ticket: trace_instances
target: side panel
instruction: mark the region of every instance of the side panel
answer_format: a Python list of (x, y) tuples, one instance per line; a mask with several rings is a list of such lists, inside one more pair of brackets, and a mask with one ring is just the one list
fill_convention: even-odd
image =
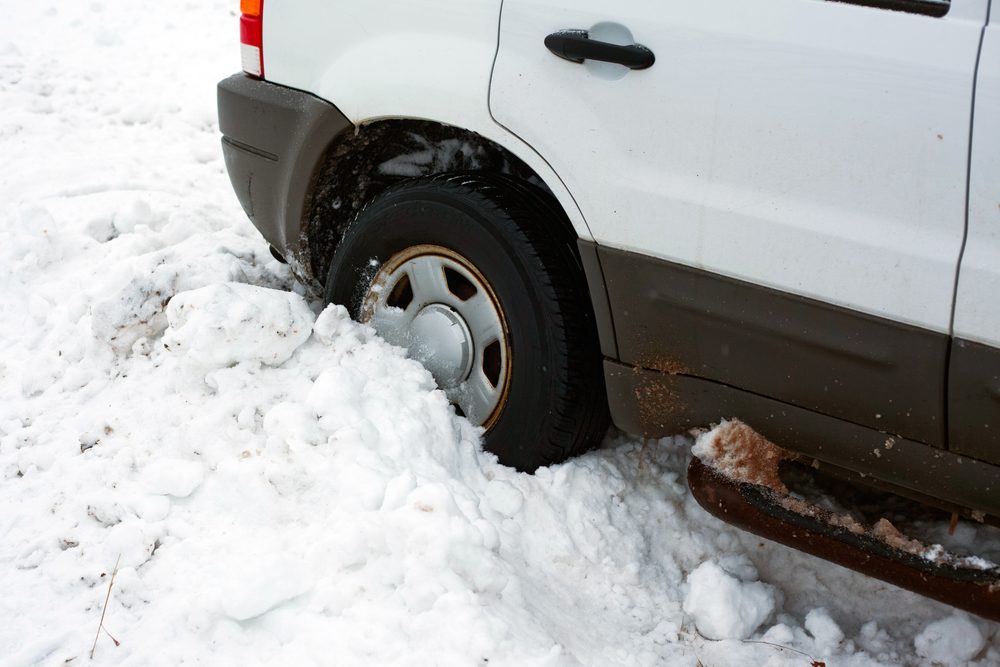
[(949, 444), (952, 449), (983, 460), (1000, 463), (1000, 8), (994, 7), (990, 23), (985, 30), (977, 83), (971, 162), (968, 235), (961, 265), (957, 293), (954, 329), (956, 338), (949, 368)]
[(944, 386), (947, 336), (680, 265), (614, 249), (599, 248), (615, 325), (620, 360), (629, 364), (666, 373), (705, 378), (881, 431), (937, 446), (945, 445)]
[(334, 103), (355, 125), (383, 118), (413, 118), (430, 120), (474, 131), (506, 147), (536, 171), (557, 197), (581, 239), (593, 239), (574, 200), (556, 174), (532, 148), (494, 122), (488, 111), (489, 82), (497, 44), (501, 0), (363, 0), (284, 0), (264, 3), (264, 55), (267, 80), (303, 90)]

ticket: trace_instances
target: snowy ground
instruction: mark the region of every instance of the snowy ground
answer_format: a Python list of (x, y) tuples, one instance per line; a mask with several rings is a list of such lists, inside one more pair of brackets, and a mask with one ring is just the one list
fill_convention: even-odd
[[(214, 82), (238, 68), (234, 0), (175, 3), (120, 0), (81, 3), (3, 0), (0, 27), (0, 375), (0, 666), (86, 664), (113, 567), (121, 557), (104, 624), (122, 645), (101, 636), (94, 664), (581, 665), (809, 665), (807, 654), (830, 665), (953, 664), (1000, 665), (998, 626), (729, 528), (700, 510), (682, 482), (691, 441), (680, 439), (648, 443), (613, 435), (603, 450), (530, 476), (512, 472), (478, 449), (475, 431), (452, 413), (424, 370), (346, 318), (343, 310), (307, 302), (246, 221), (224, 175), (214, 114)], [(702, 635), (761, 638), (787, 648)]]

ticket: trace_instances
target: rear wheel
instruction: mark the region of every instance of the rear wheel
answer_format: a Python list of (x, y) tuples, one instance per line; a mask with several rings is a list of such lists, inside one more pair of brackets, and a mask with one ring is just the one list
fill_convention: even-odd
[(447, 175), (403, 181), (378, 195), (356, 216), (333, 256), (326, 286), (326, 301), (345, 304), (356, 319), (369, 323), (386, 340), (407, 349), (411, 357), (422, 362), (460, 414), (485, 429), (485, 446), (504, 463), (529, 472), (597, 445), (609, 425), (599, 349), (585, 280), (570, 239), (563, 233), (561, 214), (539, 190), (509, 179), (476, 175)]

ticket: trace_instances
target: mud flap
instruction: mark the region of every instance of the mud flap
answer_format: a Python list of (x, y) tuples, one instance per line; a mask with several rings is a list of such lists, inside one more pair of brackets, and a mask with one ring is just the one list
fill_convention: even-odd
[(724, 521), (754, 534), (816, 556), (991, 620), (1000, 621), (1000, 568), (984, 569), (957, 566), (949, 562), (936, 562), (891, 546), (884, 541), (789, 510), (780, 503), (781, 496), (768, 488), (752, 484), (736, 482), (703, 463), (697, 458), (693, 458), (688, 469), (688, 483), (694, 497), (706, 511)]

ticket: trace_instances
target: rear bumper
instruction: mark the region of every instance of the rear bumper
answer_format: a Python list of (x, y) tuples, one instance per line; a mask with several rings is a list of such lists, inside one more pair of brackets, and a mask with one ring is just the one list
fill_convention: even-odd
[(350, 121), (333, 105), (310, 94), (237, 73), (218, 83), (218, 110), (224, 158), (232, 185), (246, 214), (268, 242), (283, 252), (296, 250), (310, 200), (313, 177), (327, 147), (336, 136), (353, 127)]

